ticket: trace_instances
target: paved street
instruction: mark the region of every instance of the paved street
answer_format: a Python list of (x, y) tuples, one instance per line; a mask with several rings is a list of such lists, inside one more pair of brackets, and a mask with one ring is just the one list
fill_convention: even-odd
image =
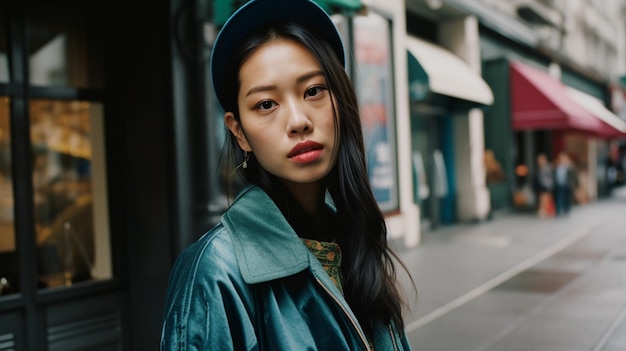
[(492, 220), (477, 224), (465, 224), (442, 228), (424, 234), (420, 247), (399, 252), (411, 272), (418, 288), (417, 302), (414, 293), (409, 294), (414, 303), (406, 328), (414, 350), (439, 351), (577, 351), (626, 351), (626, 189), (621, 188), (613, 198), (574, 207), (569, 217), (543, 219), (527, 213), (497, 213)]

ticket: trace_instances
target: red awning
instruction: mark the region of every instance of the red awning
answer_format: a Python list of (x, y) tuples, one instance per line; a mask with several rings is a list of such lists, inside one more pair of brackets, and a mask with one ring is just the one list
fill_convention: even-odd
[(616, 128), (608, 123), (602, 122), (602, 126), (603, 125), (601, 129), (597, 134), (598, 137), (606, 139), (621, 139), (626, 140), (626, 132)]
[(510, 62), (510, 71), (511, 104), (512, 126), (514, 130), (576, 130), (593, 133), (598, 132), (602, 127), (602, 122), (592, 114), (573, 101), (566, 91), (565, 85), (557, 79), (542, 71), (517, 62)]

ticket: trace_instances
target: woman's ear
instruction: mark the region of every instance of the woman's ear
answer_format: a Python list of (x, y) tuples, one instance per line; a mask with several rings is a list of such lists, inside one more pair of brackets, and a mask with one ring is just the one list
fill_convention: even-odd
[(232, 134), (235, 136), (240, 147), (244, 151), (250, 151), (252, 150), (248, 142), (244, 132), (239, 121), (236, 120), (234, 113), (230, 112), (226, 112), (224, 116), (224, 120), (226, 125)]

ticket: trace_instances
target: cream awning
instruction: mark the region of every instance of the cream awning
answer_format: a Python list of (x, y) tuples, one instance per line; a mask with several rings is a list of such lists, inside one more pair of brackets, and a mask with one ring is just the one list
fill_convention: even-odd
[(573, 100), (597, 118), (603, 122), (603, 126), (597, 134), (602, 137), (626, 137), (626, 122), (605, 107), (602, 101), (591, 95), (571, 87), (566, 87), (566, 92), (571, 98)]
[(492, 91), (485, 81), (463, 61), (452, 53), (438, 46), (413, 36), (407, 36), (406, 45), (408, 51), (409, 67), (409, 87), (411, 100), (421, 100), (425, 98), (428, 92), (444, 95), (485, 105), (491, 105), (494, 100)]

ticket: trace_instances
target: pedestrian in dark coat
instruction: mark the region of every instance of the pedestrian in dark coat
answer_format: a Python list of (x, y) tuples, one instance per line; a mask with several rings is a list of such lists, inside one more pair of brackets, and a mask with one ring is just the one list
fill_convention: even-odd
[(565, 152), (561, 152), (558, 156), (554, 173), (554, 178), (555, 182), (554, 187), (554, 197), (557, 216), (564, 215), (568, 215), (570, 212), (574, 196), (574, 192), (578, 186), (578, 177), (569, 156)]

